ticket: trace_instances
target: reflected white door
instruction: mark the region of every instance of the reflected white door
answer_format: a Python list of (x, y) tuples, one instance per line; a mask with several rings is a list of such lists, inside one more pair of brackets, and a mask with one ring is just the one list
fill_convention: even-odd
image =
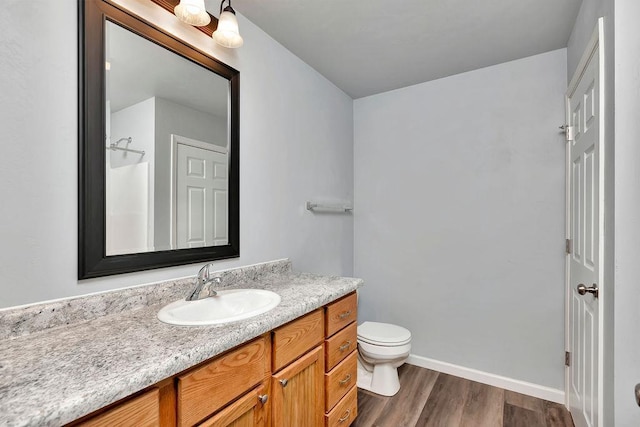
[(172, 247), (180, 249), (206, 246), (223, 245), (228, 244), (228, 159), (225, 149), (214, 145), (174, 135), (174, 196), (173, 217), (174, 243)]
[(567, 95), (567, 117), (573, 138), (568, 143), (568, 148), (569, 230), (571, 245), (568, 261), (568, 274), (569, 344), (571, 355), (568, 380), (569, 405), (576, 427), (598, 426), (599, 396), (599, 363), (600, 329), (599, 325), (600, 299), (592, 292), (581, 294), (578, 290), (578, 284), (587, 287), (602, 287), (601, 278), (602, 245), (601, 228), (602, 203), (601, 194), (601, 123), (600, 50), (597, 43), (591, 49), (584, 67), (580, 67)]

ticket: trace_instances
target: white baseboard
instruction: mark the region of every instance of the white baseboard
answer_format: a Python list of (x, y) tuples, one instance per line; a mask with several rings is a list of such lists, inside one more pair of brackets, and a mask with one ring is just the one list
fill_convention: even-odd
[(409, 364), (448, 374), (512, 391), (565, 405), (565, 391), (510, 378), (465, 367), (412, 354), (410, 354), (407, 360)]

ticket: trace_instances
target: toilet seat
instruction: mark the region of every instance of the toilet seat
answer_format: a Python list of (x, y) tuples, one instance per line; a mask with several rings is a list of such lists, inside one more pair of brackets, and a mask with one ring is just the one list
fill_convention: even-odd
[(359, 341), (373, 345), (389, 347), (403, 346), (411, 342), (411, 334), (409, 330), (399, 326), (391, 324), (367, 321), (358, 326), (357, 331), (357, 337)]

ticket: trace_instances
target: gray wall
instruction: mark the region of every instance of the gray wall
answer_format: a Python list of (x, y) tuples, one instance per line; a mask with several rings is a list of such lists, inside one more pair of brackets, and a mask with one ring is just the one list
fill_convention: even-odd
[(355, 220), (354, 273), (366, 281), (360, 295), (361, 319), (396, 323), (412, 330), (412, 354), (563, 390), (564, 305), (564, 143), (557, 127), (564, 121), (564, 93), (566, 89), (566, 49), (552, 52), (356, 100), (354, 108), (355, 150)]
[(567, 81), (571, 80), (595, 28), (599, 17), (604, 17), (604, 43), (605, 83), (604, 87), (605, 95), (605, 125), (604, 154), (605, 158), (604, 179), (605, 206), (604, 213), (605, 228), (604, 235), (605, 256), (603, 261), (604, 265), (604, 283), (599, 284), (601, 291), (599, 296), (604, 335), (603, 356), (604, 376), (602, 397), (604, 410), (603, 415), (604, 426), (614, 426), (614, 420), (614, 249), (614, 97), (614, 13), (613, 0), (583, 0), (581, 8), (568, 42), (567, 53), (568, 62), (567, 69)]
[[(0, 110), (4, 143), (0, 164), (0, 198), (5, 201), (0, 209), (0, 306), (4, 307), (194, 275), (199, 267), (191, 265), (81, 281), (77, 279), (77, 1), (73, 0), (5, 0), (1, 2), (0, 25)], [(349, 97), (240, 15), (240, 27), (246, 43), (242, 49), (233, 51), (219, 47), (197, 29), (179, 25), (171, 30), (241, 71), (241, 258), (215, 263), (220, 269), (291, 256), (295, 268), (318, 273), (351, 275), (353, 262), (353, 221), (350, 215), (315, 216), (303, 210), (305, 200), (317, 196), (329, 196), (351, 200), (353, 189), (353, 130), (352, 101)], [(165, 25), (173, 21), (172, 16), (151, 2), (130, 1), (131, 5), (153, 22)]]

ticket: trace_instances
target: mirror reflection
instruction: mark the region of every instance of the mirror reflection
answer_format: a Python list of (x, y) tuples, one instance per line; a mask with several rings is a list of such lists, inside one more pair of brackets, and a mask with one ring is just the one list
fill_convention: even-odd
[(229, 80), (118, 25), (107, 21), (105, 31), (105, 81), (106, 201), (106, 252), (107, 256), (228, 244), (228, 203), (230, 142), (229, 127)]

